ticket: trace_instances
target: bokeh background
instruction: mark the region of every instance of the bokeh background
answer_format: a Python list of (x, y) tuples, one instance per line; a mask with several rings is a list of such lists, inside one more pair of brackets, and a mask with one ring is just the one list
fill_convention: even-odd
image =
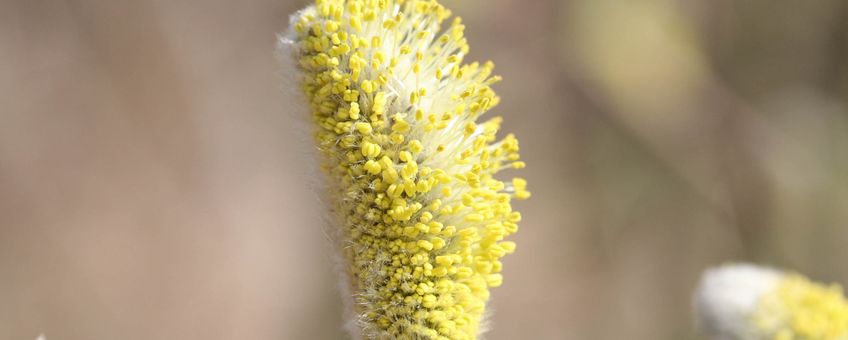
[[(848, 2), (839, 0), (796, 1), (672, 0), (445, 0), (466, 21), (473, 59), (493, 59), (505, 80), (496, 87), (504, 101), (493, 112), (506, 117), (505, 128), (520, 137), (533, 199), (516, 204), (526, 217), (517, 236), (519, 251), (505, 259), (505, 285), (495, 291), (492, 339), (698, 339), (690, 314), (690, 293), (704, 267), (742, 259), (800, 270), (819, 280), (848, 284), (845, 250), (848, 240)], [(308, 2), (304, 0), (189, 1), (185, 0), (0, 0), (0, 339), (32, 339), (42, 332), (52, 339), (345, 339), (330, 247), (322, 225), (320, 204), (312, 190), (307, 126), (284, 97), (273, 53), (276, 33), (286, 30), (288, 15)]]

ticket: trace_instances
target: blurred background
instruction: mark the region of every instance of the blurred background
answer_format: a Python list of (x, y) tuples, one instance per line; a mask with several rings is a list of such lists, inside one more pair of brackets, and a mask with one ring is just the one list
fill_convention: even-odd
[[(505, 80), (496, 87), (503, 100), (493, 113), (505, 116), (505, 130), (518, 134), (534, 198), (516, 204), (526, 217), (516, 237), (520, 250), (505, 259), (505, 285), (494, 292), (494, 328), (487, 339), (698, 339), (690, 314), (690, 294), (703, 268), (742, 259), (799, 270), (818, 280), (848, 284), (848, 268), (844, 264), (848, 230), (848, 4), (844, 1), (616, 0), (445, 0), (465, 20), (474, 60), (493, 59)], [(309, 2), (304, 0), (185, 1), (0, 0), (0, 339), (32, 339), (44, 332), (49, 339), (345, 339), (329, 244), (322, 226), (320, 205), (306, 179), (320, 175), (310, 171), (308, 125), (289, 109), (273, 54), (276, 33), (286, 30), (289, 15)]]

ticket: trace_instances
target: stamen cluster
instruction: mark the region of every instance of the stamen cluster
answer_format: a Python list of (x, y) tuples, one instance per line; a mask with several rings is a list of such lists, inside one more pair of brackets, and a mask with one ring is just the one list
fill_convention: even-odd
[(779, 281), (776, 286), (762, 297), (752, 318), (754, 323), (761, 334), (766, 334), (771, 338), (777, 340), (811, 340), (815, 339), (830, 340), (848, 340), (848, 304), (839, 285), (824, 285), (812, 282), (799, 274), (788, 274)]
[(501, 117), (495, 117), (479, 123), (477, 118), (500, 102), (490, 86), (501, 79), (492, 75), (492, 62), (462, 64), (468, 48), (460, 18), (456, 18), (443, 30), (442, 25), (452, 14), (434, 0), (318, 0), (293, 19), (295, 55), (303, 75), (302, 86), (308, 98), (316, 130), (316, 139), (328, 174), (332, 208), (342, 229), (342, 241), (361, 329), (367, 338), (428, 339), (474, 339), (480, 332), (490, 288), (502, 285), (501, 258), (515, 250), (516, 244), (503, 238), (516, 232), (522, 216), (511, 208), (511, 199), (528, 199), (527, 182), (519, 177), (505, 183), (493, 176), (501, 170), (526, 166), (519, 158), (519, 143), (513, 135), (497, 140)]

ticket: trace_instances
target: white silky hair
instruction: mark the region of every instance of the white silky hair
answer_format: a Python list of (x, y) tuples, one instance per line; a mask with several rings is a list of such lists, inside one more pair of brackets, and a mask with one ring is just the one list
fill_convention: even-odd
[(704, 273), (694, 296), (694, 305), (698, 326), (710, 340), (754, 340), (758, 338), (749, 322), (762, 296), (773, 288), (784, 274), (776, 269), (743, 263), (726, 265), (709, 269)]
[[(332, 206), (326, 203), (327, 183), (324, 178), (314, 174), (324, 174), (319, 167), (320, 162), (312, 134), (314, 130), (311, 114), (307, 99), (301, 88), (301, 82), (303, 75), (298, 67), (296, 54), (297, 44), (293, 24), (306, 11), (312, 10), (315, 6), (309, 6), (295, 13), (290, 16), (290, 25), (288, 31), (278, 36), (275, 54), (278, 61), (281, 86), (282, 101), (287, 109), (285, 113), (290, 118), (292, 130), (296, 133), (303, 152), (301, 156), (304, 160), (307, 167), (306, 172), (302, 177), (306, 179), (318, 205), (324, 207)], [(331, 250), (334, 268), (337, 273), (338, 283), (338, 291), (344, 304), (343, 312), (344, 330), (354, 339), (361, 339), (361, 326), (354, 308), (354, 298), (351, 291), (350, 279), (346, 269), (348, 265), (342, 254), (342, 245), (341, 228), (337, 228), (339, 223), (333, 213), (321, 214), (324, 235), (328, 241), (328, 246)]]

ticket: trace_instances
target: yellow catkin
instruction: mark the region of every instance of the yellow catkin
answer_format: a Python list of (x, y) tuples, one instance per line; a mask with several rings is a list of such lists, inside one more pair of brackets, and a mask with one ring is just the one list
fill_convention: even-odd
[(433, 0), (319, 0), (293, 19), (297, 59), (303, 75), (302, 86), (308, 98), (316, 129), (316, 138), (330, 182), (332, 206), (343, 229), (343, 245), (362, 333), (369, 339), (474, 339), (479, 335), (490, 288), (502, 285), (500, 258), (516, 249), (515, 243), (503, 239), (517, 230), (521, 215), (512, 209), (511, 200), (529, 198), (526, 181), (517, 177), (504, 182), (493, 176), (501, 170), (525, 167), (519, 159), (518, 141), (511, 134), (498, 141), (499, 117), (479, 122), (477, 118), (500, 102), (490, 86), (500, 78), (491, 76), (492, 62), (462, 64), (468, 48), (459, 17), (444, 25), (451, 13)]
[(834, 285), (827, 286), (812, 282), (799, 274), (790, 274), (780, 279), (775, 288), (768, 292), (762, 297), (752, 318), (756, 328), (764, 339), (785, 340), (843, 340), (848, 339), (848, 301), (844, 298), (841, 287)]

